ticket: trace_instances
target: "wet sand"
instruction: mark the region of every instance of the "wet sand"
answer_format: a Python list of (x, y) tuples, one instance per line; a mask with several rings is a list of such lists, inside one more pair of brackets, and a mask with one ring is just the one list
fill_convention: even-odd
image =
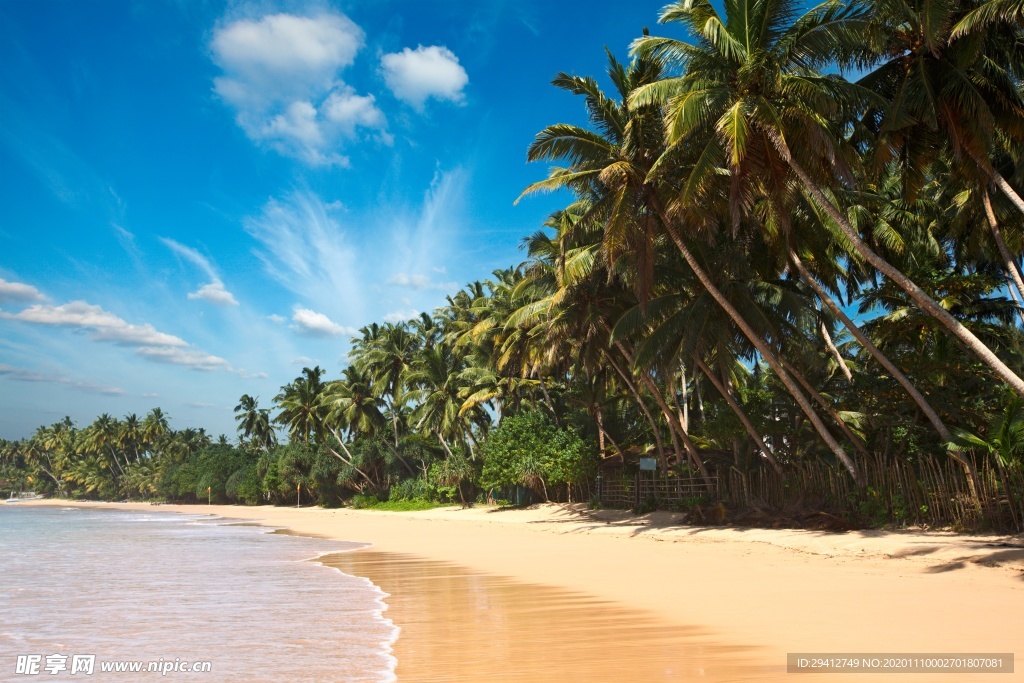
[(363, 550), (324, 556), (318, 561), (349, 574), (367, 577), (388, 594), (386, 616), (402, 629), (394, 647), (398, 680), (407, 683), (442, 683), (460, 681), (557, 681), (567, 683), (642, 681), (653, 683), (699, 679), (710, 682), (766, 680), (773, 672), (747, 648), (712, 643), (702, 629), (674, 624), (649, 613), (610, 602), (588, 595), (476, 572), (457, 565), (397, 553)]
[[(441, 509), (414, 513), (260, 507), (114, 504), (110, 507), (214, 514), (313, 535), (374, 544), (372, 548), (329, 560), (350, 567), (343, 571), (368, 577), (389, 593), (390, 616), (404, 632), (395, 644), (400, 680), (530, 680), (575, 681), (720, 680), (865, 680), (864, 674), (835, 679), (833, 675), (786, 674), (788, 652), (964, 653), (1017, 651), (1017, 674), (986, 674), (984, 681), (1024, 680), (1024, 538), (874, 531), (843, 533), (677, 526), (672, 515), (656, 514), (640, 518), (607, 511), (596, 515), (560, 505), (513, 511)], [(978, 678), (964, 674), (884, 674), (882, 681), (960, 681)]]

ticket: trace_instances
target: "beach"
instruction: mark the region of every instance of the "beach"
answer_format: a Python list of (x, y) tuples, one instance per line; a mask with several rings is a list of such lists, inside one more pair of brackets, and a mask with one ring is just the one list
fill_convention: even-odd
[[(622, 620), (636, 628), (591, 629), (584, 639), (595, 652), (632, 643), (651, 643), (647, 657), (659, 666), (664, 663), (652, 653), (670, 650), (654, 636), (678, 638), (675, 675), (690, 661), (705, 680), (780, 680), (786, 677), (786, 653), (1005, 653), (1020, 649), (1024, 631), (1024, 541), (1020, 537), (959, 535), (939, 532), (856, 531), (837, 533), (790, 530), (676, 526), (673, 514), (659, 513), (638, 517), (614, 511), (589, 512), (578, 507), (548, 505), (522, 510), (444, 508), (410, 513), (313, 508), (77, 503), (86, 506), (216, 515), (289, 530), (293, 533), (373, 544), (363, 557), (348, 558), (332, 566), (368, 577), (392, 595), (390, 616), (403, 631), (395, 645), (399, 680), (468, 680), (494, 666), (493, 660), (467, 656), (474, 628), (438, 630), (438, 624), (478, 624), (481, 611), (509, 613), (510, 607), (530, 600), (539, 607), (528, 615), (514, 615), (512, 630), (546, 633), (542, 641), (560, 652), (559, 640), (572, 644), (574, 616), (610, 609), (599, 621)], [(465, 596), (482, 581), (516, 588), (521, 599), (503, 598), (483, 607)], [(887, 674), (885, 680), (963, 680), (963, 674)], [(428, 604), (445, 604), (446, 610), (431, 623), (412, 623)], [(449, 581), (445, 599), (424, 603), (426, 587), (437, 588), (437, 576)], [(520, 680), (514, 660), (493, 680)], [(999, 674), (997, 680), (1024, 680), (1020, 667), (1015, 674)], [(814, 674), (800, 674), (800, 680), (833, 680)], [(568, 662), (580, 661), (580, 641)], [(66, 505), (64, 501), (40, 501), (31, 505)], [(429, 676), (443, 670), (455, 677)], [(562, 675), (563, 680), (597, 680)]]

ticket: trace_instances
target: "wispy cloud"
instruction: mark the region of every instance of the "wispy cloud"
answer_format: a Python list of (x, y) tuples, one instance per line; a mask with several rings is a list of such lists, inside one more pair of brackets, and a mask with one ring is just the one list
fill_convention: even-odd
[(125, 394), (125, 391), (117, 387), (97, 384), (73, 379), (66, 376), (41, 373), (24, 368), (16, 367), (0, 363), (0, 375), (16, 381), (39, 383), (50, 383), (62, 385), (85, 392), (116, 396)]
[(272, 277), (312, 308), (344, 321), (361, 320), (363, 311), (363, 285), (359, 277), (359, 258), (348, 235), (322, 200), (313, 193), (296, 192), (280, 200), (271, 200), (263, 208), (261, 214), (245, 221), (245, 230), (261, 244), (257, 254)]
[(316, 337), (340, 337), (354, 334), (358, 331), (353, 328), (341, 326), (333, 321), (325, 314), (301, 307), (295, 307), (292, 318), (293, 323), (292, 328), (300, 334)]
[(155, 361), (185, 366), (192, 369), (205, 371), (220, 370), (231, 370), (231, 366), (225, 359), (197, 350), (163, 346), (145, 346), (137, 348), (137, 353), (144, 357)]
[(422, 111), (427, 100), (431, 98), (459, 103), (464, 99), (463, 91), (469, 80), (468, 75), (453, 52), (444, 46), (420, 46), (415, 49), (405, 48), (400, 52), (384, 54), (380, 60), (385, 82), (396, 98), (405, 102), (418, 111)]
[(418, 274), (398, 273), (387, 280), (387, 284), (399, 287), (404, 287), (421, 290), (430, 290), (449, 291), (458, 288), (458, 284), (453, 281), (441, 282), (435, 281), (427, 276)]
[(47, 298), (34, 286), (18, 282), (13, 282), (0, 278), (0, 305), (7, 303), (29, 303), (35, 301), (45, 301)]
[(394, 323), (403, 322), (411, 320), (419, 316), (420, 311), (413, 309), (408, 309), (406, 310), (400, 310), (389, 312), (383, 316), (383, 321)]
[(341, 72), (351, 65), (365, 42), (364, 31), (344, 15), (330, 10), (309, 16), (282, 13), (265, 15), (257, 19), (246, 18), (223, 24), (216, 29), (210, 45), (213, 60), (224, 72), (214, 80), (215, 90), (224, 102), (234, 108), (237, 122), (252, 140), (270, 145), (280, 152), (315, 166), (334, 165), (347, 166), (350, 160), (338, 151), (345, 139), (355, 137), (358, 128), (368, 129), (381, 141), (390, 144), (384, 113), (377, 107), (374, 95), (360, 95), (340, 78)]
[(157, 331), (151, 324), (133, 325), (96, 305), (91, 305), (84, 301), (73, 301), (57, 306), (40, 304), (29, 307), (16, 314), (0, 313), (0, 317), (36, 324), (61, 326), (91, 331), (93, 340), (130, 345), (155, 345), (173, 347), (184, 347), (188, 344), (178, 337)]
[(210, 282), (203, 285), (196, 291), (188, 294), (189, 300), (202, 300), (220, 306), (239, 306), (238, 302), (232, 294), (226, 288), (224, 284), (208, 259), (198, 251), (169, 238), (160, 238), (161, 242), (177, 255), (197, 267), (209, 278)]
[(159, 331), (150, 324), (132, 324), (96, 305), (92, 305), (84, 301), (73, 301), (59, 306), (36, 304), (15, 314), (0, 312), (0, 317), (32, 324), (64, 327), (90, 333), (93, 341), (106, 342), (135, 348), (136, 353), (151, 360), (185, 366), (196, 370), (231, 369), (230, 364), (225, 359), (189, 348), (189, 344), (179, 337)]

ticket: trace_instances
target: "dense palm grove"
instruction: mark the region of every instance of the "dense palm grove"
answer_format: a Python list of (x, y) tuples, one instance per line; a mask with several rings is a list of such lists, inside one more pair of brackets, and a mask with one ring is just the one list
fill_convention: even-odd
[[(554, 124), (538, 133), (527, 158), (555, 165), (523, 194), (556, 190), (566, 203), (524, 241), (526, 262), (465, 287), (432, 314), (401, 324), (369, 325), (352, 343), (350, 363), (336, 380), (308, 367), (264, 409), (248, 394), (238, 404), (239, 445), (214, 444), (200, 431), (171, 432), (157, 410), (143, 420), (102, 417), (79, 431), (66, 420), (4, 447), (0, 482), (72, 495), (206, 498), (244, 501), (293, 500), (302, 489), (324, 504), (362, 496), (459, 500), (526, 487), (545, 497), (564, 497), (592, 477), (599, 462), (635, 464), (638, 455), (654, 455), (661, 469), (712, 482), (725, 471), (787, 473), (807, 462), (826, 463), (863, 486), (865, 463), (937, 458), (960, 467), (977, 505), (1014, 505), (1021, 470), (1024, 421), (1020, 253), (1024, 247), (1024, 202), (1018, 194), (1024, 166), (1023, 7), (1015, 0), (825, 2), (802, 14), (793, 0), (726, 0), (723, 13), (706, 0), (687, 0), (664, 8), (659, 20), (682, 39), (643, 35), (634, 42), (628, 63), (610, 56), (605, 90), (596, 79), (559, 73), (553, 85), (581, 98), (587, 124)], [(999, 475), (997, 500), (982, 500), (981, 466)]]

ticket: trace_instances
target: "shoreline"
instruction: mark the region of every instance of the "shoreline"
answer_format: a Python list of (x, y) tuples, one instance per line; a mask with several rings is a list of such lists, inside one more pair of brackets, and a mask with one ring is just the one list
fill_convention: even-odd
[[(781, 530), (673, 526), (675, 516), (663, 512), (639, 517), (614, 511), (588, 512), (581, 507), (548, 505), (524, 510), (442, 508), (418, 512), (391, 512), (342, 509), (107, 503), (48, 500), (17, 505), (63, 505), (207, 514), (283, 528), (299, 534), (372, 544), (372, 551), (408, 555), (530, 585), (550, 587), (597, 598), (691, 632), (693, 642), (741, 646), (766, 667), (760, 681), (784, 678), (787, 652), (933, 653), (1014, 652), (1024, 639), (1024, 537), (966, 536), (948, 533), (859, 531), (840, 533)], [(889, 674), (887, 680), (961, 680), (963, 675)], [(1024, 679), (1022, 670), (999, 680)]]

